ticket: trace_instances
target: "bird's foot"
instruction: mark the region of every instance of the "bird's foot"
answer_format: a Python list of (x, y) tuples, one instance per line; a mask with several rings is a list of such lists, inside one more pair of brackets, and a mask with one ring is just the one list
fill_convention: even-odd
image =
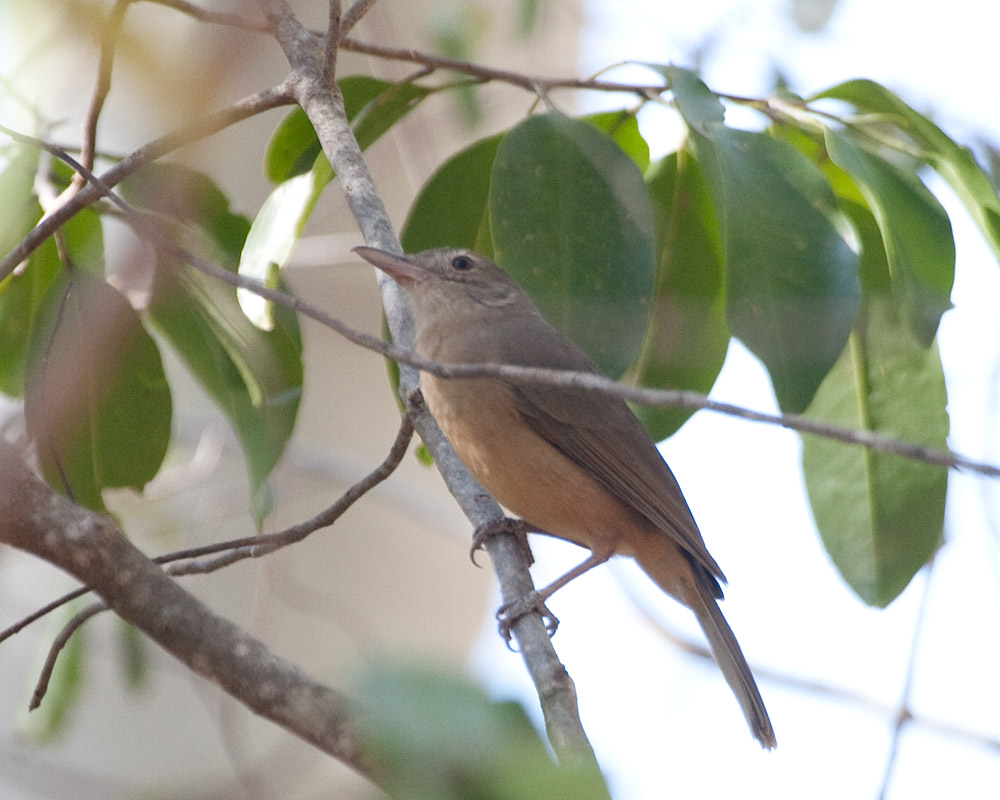
[(520, 618), (528, 614), (535, 613), (539, 614), (550, 637), (554, 635), (559, 625), (559, 620), (547, 607), (545, 603), (546, 596), (537, 591), (533, 591), (522, 599), (502, 605), (496, 614), (499, 631), (510, 647), (512, 639), (512, 626)]
[(528, 566), (534, 563), (533, 555), (527, 538), (528, 530), (527, 524), (523, 520), (507, 517), (491, 521), (477, 528), (473, 534), (472, 544), (469, 555), (473, 564), (479, 566), (476, 560), (476, 552), (484, 548), (486, 538), (498, 534), (512, 534), (518, 541), (522, 547), (527, 559)]

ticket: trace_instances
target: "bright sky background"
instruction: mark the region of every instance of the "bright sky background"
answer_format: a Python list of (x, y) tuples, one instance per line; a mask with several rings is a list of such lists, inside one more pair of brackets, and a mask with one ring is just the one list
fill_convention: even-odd
[[(657, 591), (631, 563), (616, 562), (579, 580), (554, 597), (550, 607), (563, 620), (555, 644), (577, 685), (585, 724), (618, 799), (633, 800), (675, 797), (864, 798), (877, 797), (885, 774), (893, 724), (913, 647), (917, 652), (911, 707), (917, 716), (1000, 739), (1000, 564), (997, 533), (1000, 493), (985, 480), (955, 475), (951, 478), (946, 536), (930, 582), (926, 569), (884, 613), (865, 607), (842, 582), (822, 549), (804, 495), (795, 434), (701, 412), (663, 446), (712, 551), (731, 581), (723, 608), (757, 674), (780, 744), (771, 755), (758, 750), (716, 666), (682, 655), (635, 612), (628, 593), (635, 593), (655, 617), (695, 640), (701, 639), (691, 615)], [(706, 82), (717, 91), (753, 95), (768, 91), (775, 63), (795, 90), (805, 94), (857, 76), (882, 82), (920, 110), (932, 110), (936, 120), (958, 141), (1000, 140), (1000, 105), (995, 102), (995, 33), (1000, 27), (1000, 9), (972, 0), (956, 0), (930, 14), (902, 0), (841, 1), (829, 25), (818, 35), (800, 34), (789, 21), (786, 3), (778, 0), (717, 0), (702, 2), (588, 2), (580, 72), (585, 75), (622, 59), (692, 64), (691, 52), (710, 35), (718, 40), (703, 68)], [(944, 316), (939, 339), (948, 383), (952, 449), (973, 457), (1000, 462), (996, 425), (1000, 394), (1000, 269), (949, 190), (932, 184), (953, 219), (959, 251), (953, 311)], [(1000, 754), (975, 740), (917, 723), (905, 728), (886, 798), (995, 798), (1000, 784)], [(775, 408), (768, 381), (753, 357), (734, 344), (713, 396), (767, 411)], [(496, 694), (519, 696), (530, 709), (538, 705), (518, 659), (505, 657), (495, 634), (487, 629), (474, 668)], [(571, 546), (536, 539), (536, 584), (542, 585), (584, 557)], [(766, 668), (856, 694), (885, 709), (800, 690), (761, 676)], [(649, 72), (622, 70), (613, 77), (649, 81)], [(917, 622), (925, 592), (928, 598), (918, 635)]]

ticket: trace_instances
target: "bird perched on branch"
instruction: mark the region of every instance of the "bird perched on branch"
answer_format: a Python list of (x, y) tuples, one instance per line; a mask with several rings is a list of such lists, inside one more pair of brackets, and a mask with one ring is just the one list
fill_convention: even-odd
[[(591, 557), (537, 593), (534, 601), (539, 605), (560, 587), (614, 555), (631, 556), (662, 590), (693, 611), (708, 640), (717, 663), (737, 698), (754, 736), (765, 748), (775, 747), (775, 736), (761, 696), (736, 639), (718, 607), (724, 574), (708, 551), (678, 483), (643, 426), (622, 400), (595, 391), (524, 383), (498, 377), (442, 378), (425, 371), (420, 375), (424, 400), (461, 460), (497, 501), (524, 519), (528, 529), (564, 539), (591, 550)], [(417, 354), (441, 363), (497, 363), (598, 373), (593, 360), (546, 321), (522, 288), (493, 261), (467, 250), (441, 248), (404, 256), (361, 246), (354, 251), (401, 283), (409, 297), (415, 322)]]

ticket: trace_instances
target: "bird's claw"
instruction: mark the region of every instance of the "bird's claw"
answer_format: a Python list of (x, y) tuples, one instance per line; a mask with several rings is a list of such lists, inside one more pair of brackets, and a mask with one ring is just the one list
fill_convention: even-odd
[(474, 565), (479, 566), (476, 560), (476, 552), (484, 548), (486, 539), (493, 535), (505, 533), (515, 536), (522, 547), (526, 555), (528, 566), (534, 563), (533, 555), (527, 539), (527, 525), (523, 520), (504, 517), (486, 523), (476, 528), (473, 534), (472, 543), (469, 554), (471, 560)]
[(536, 591), (532, 592), (524, 598), (502, 605), (496, 613), (499, 632), (511, 648), (512, 636), (512, 626), (521, 617), (531, 613), (536, 613), (541, 617), (547, 632), (550, 637), (554, 635), (559, 625), (559, 620), (546, 606), (543, 595)]

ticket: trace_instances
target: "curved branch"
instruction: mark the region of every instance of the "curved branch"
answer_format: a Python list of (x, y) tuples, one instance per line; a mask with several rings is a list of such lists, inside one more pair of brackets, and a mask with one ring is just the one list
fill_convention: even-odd
[(262, 644), (191, 596), (127, 540), (110, 517), (84, 510), (50, 488), (28, 470), (9, 445), (0, 451), (0, 541), (23, 550), (54, 564), (93, 588), (109, 606), (192, 670), (210, 680), (259, 715), (274, 722), (377, 782), (378, 771), (365, 753), (357, 738), (358, 711), (347, 697), (309, 678), (296, 666), (272, 653)]
[[(293, 103), (288, 87), (283, 84), (253, 94), (229, 107), (152, 141), (141, 147), (99, 177), (103, 187), (113, 187), (143, 166), (177, 149), (214, 134), (227, 127), (264, 111)], [(0, 282), (7, 276), (70, 218), (108, 193), (97, 183), (89, 179), (89, 184), (57, 209), (45, 217), (7, 254), (0, 261)], [(13, 138), (39, 146), (45, 146), (39, 140), (21, 135), (1, 125), (0, 130)]]

